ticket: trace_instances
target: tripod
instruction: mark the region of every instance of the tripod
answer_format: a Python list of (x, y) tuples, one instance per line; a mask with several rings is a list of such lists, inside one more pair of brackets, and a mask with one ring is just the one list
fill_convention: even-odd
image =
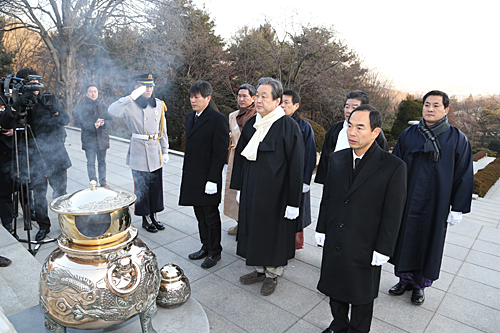
[[(29, 185), (31, 182), (31, 175), (29, 155), (29, 138), (33, 142), (43, 167), (43, 171), (47, 174), (47, 170), (46, 166), (30, 125), (26, 122), (26, 117), (22, 117), (15, 126), (14, 133), (14, 137), (13, 158), (12, 158), (14, 174), (13, 189), (13, 217), (14, 222), (12, 235), (20, 242), (28, 244), (28, 250), (34, 257), (42, 245), (56, 241), (56, 238), (41, 240), (42, 241), (31, 240), (30, 230), (32, 230), (31, 209), (31, 197), (29, 189)], [(20, 201), (23, 212), (24, 229), (27, 233), (27, 238), (22, 240), (17, 233), (17, 218), (19, 215), (19, 203)], [(20, 136), (21, 140), (18, 139), (18, 132), (23, 132)]]

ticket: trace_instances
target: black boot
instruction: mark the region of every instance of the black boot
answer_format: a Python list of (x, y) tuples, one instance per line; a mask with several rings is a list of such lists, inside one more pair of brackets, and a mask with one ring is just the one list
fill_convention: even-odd
[(155, 227), (159, 230), (164, 230), (165, 228), (163, 224), (158, 220), (157, 215), (156, 213), (151, 213), (150, 216), (151, 220)]
[(146, 231), (154, 233), (156, 233), (158, 230), (154, 224), (153, 224), (149, 215), (147, 215), (142, 217), (143, 220), (142, 227), (147, 230)]

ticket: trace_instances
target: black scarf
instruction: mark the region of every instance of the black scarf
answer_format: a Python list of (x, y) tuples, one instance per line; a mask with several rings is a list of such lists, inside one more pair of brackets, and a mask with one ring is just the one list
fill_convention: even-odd
[(154, 108), (156, 107), (156, 100), (154, 96), (152, 96), (148, 99), (142, 96), (139, 96), (135, 101), (136, 104), (143, 109), (145, 109), (148, 105), (148, 104)]
[(426, 140), (424, 147), (424, 152), (429, 154), (429, 160), (435, 162), (435, 163), (439, 162), (441, 154), (441, 148), (437, 137), (446, 131), (450, 125), (449, 126), (448, 120), (446, 114), (443, 118), (433, 125), (429, 126), (425, 124), (425, 120), (422, 118), (417, 126), (419, 130)]

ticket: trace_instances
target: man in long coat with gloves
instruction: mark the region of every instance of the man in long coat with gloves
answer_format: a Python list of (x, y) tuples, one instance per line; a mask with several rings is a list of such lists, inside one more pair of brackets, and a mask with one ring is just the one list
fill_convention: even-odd
[(309, 122), (301, 118), (298, 111), (301, 99), (299, 94), (293, 90), (285, 90), (283, 96), (283, 101), (281, 105), (284, 110), (286, 115), (289, 116), (297, 122), (302, 132), (305, 150), (304, 161), (303, 188), (299, 215), (297, 219), (297, 223), (295, 247), (297, 249), (304, 249), (304, 229), (311, 224), (310, 184), (313, 172), (316, 165), (316, 149), (314, 132)]
[[(322, 333), (357, 332), (369, 332), (373, 313), (373, 301), (378, 295), (381, 270), (381, 265), (389, 260), (395, 246), (404, 206), (406, 190), (406, 165), (400, 159), (381, 149), (375, 141), (380, 132), (382, 121), (382, 114), (369, 105), (361, 105), (352, 112), (349, 119), (347, 133), (350, 147), (331, 154), (326, 176), (316, 232), (326, 234), (318, 290), (330, 297), (330, 306), (334, 320)], [(351, 316), (348, 320), (349, 305), (351, 305)]]
[(449, 99), (446, 93), (437, 90), (428, 92), (423, 99), (423, 118), (418, 125), (414, 125), (405, 130), (400, 136), (393, 152), (408, 165), (408, 190), (406, 206), (394, 256), (391, 261), (395, 266), (395, 275), (400, 278), (399, 282), (388, 291), (395, 296), (403, 295), (407, 290), (412, 290), (411, 302), (416, 305), (420, 305), (425, 301), (424, 289), (430, 286), (439, 276), (445, 240), (447, 225), (453, 225), (461, 221), (463, 213), (470, 212), (473, 187), (473, 168), (471, 147), (467, 137), (458, 129), (448, 124)]
[(198, 227), (202, 246), (200, 250), (187, 256), (192, 260), (199, 260), (205, 258), (201, 265), (202, 268), (210, 268), (216, 265), (221, 258), (222, 247), (221, 242), (221, 221), (218, 207), (221, 201), (222, 183), (222, 173), (227, 154), (229, 139), (229, 125), (227, 117), (214, 109), (210, 103), (213, 91), (211, 85), (205, 81), (197, 81), (189, 88), (190, 100), (193, 111), (187, 115), (185, 136), (186, 140), (179, 200), (179, 205), (186, 206), (193, 206), (194, 212), (198, 222)]
[(241, 191), (237, 237), (238, 241), (237, 254), (246, 258), (246, 264), (255, 267), (255, 271), (240, 277), (241, 284), (250, 284), (264, 281), (260, 294), (267, 296), (273, 293), (277, 284), (277, 277), (283, 275), (287, 260), (293, 258), (295, 253), (295, 220), (298, 216), (302, 190), (304, 166), (304, 145), (301, 131), (296, 121), (286, 116), (280, 105), (283, 94), (281, 82), (271, 78), (261, 78), (258, 84), (256, 98), (257, 115), (249, 119), (245, 125), (236, 149), (232, 178), (230, 187)]

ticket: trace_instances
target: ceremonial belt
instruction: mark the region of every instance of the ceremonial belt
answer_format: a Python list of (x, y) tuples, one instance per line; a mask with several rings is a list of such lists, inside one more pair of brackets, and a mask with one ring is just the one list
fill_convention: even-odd
[(146, 140), (155, 140), (159, 139), (157, 132), (156, 134), (148, 135), (144, 134), (132, 133), (132, 137), (137, 139)]

